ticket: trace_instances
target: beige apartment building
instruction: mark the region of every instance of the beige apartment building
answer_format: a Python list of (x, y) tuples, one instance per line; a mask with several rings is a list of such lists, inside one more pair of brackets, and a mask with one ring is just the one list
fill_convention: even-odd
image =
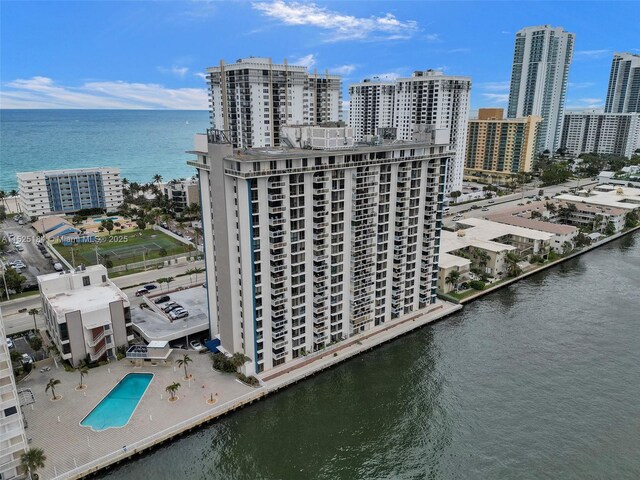
[(63, 359), (67, 360), (75, 367), (88, 356), (91, 361), (107, 360), (116, 357), (116, 347), (127, 346), (133, 337), (129, 298), (107, 277), (107, 269), (101, 265), (85, 267), (81, 266), (72, 271), (42, 275), (37, 277), (40, 290), (47, 330)]
[(531, 171), (534, 159), (537, 134), (542, 117), (533, 116), (505, 119), (503, 109), (497, 108), (479, 109), (478, 119), (473, 119), (469, 121), (465, 168), (465, 174), (472, 177), (485, 176), (490, 176), (494, 178), (508, 177), (514, 174)]

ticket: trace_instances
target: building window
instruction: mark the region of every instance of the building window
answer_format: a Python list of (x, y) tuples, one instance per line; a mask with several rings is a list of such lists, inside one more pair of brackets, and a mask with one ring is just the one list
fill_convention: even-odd
[(16, 406), (13, 406), (6, 409), (4, 409), (4, 416), (7, 417), (8, 417), (17, 413), (17, 409)]
[(85, 276), (83, 277), (82, 278), (83, 282), (83, 286), (90, 286), (90, 278), (89, 276)]

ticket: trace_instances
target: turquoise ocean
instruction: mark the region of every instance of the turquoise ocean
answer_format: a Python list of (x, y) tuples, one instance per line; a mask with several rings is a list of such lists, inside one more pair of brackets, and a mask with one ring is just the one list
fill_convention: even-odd
[(194, 157), (184, 152), (193, 149), (193, 134), (204, 132), (209, 124), (208, 111), (141, 110), (0, 110), (0, 189), (8, 192), (17, 188), (16, 173), (26, 171), (105, 166), (120, 168), (122, 177), (138, 182), (150, 182), (154, 174), (159, 173), (165, 180), (195, 175), (195, 169), (186, 165), (186, 161)]

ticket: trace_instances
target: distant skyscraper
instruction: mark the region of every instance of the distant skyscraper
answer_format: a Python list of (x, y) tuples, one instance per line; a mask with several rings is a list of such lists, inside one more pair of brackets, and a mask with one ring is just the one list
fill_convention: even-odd
[(629, 113), (640, 112), (640, 55), (628, 53), (615, 53), (613, 58), (605, 107), (605, 113)]
[(640, 146), (640, 113), (605, 113), (593, 109), (581, 112), (567, 112), (564, 116), (563, 132), (561, 146), (571, 153), (578, 155), (584, 153), (610, 154), (631, 157)]
[(280, 126), (288, 124), (318, 124), (323, 122), (340, 120), (342, 95), (341, 90), (341, 77), (333, 75), (308, 74), (307, 67), (284, 64), (273, 64), (269, 58), (249, 57), (228, 65), (221, 61), (219, 66), (207, 68), (207, 79), (209, 86), (211, 124), (213, 128), (226, 131), (228, 136), (234, 147), (241, 148), (276, 146), (280, 144)]
[(416, 125), (431, 125), (438, 129), (449, 129), (451, 145), (454, 147), (456, 154), (447, 171), (446, 190), (450, 192), (462, 189), (468, 125), (471, 83), (471, 77), (444, 75), (441, 71), (428, 70), (414, 72), (411, 78), (399, 78), (396, 82), (394, 112), (394, 125), (397, 129), (397, 139), (411, 140)]
[(559, 147), (569, 68), (572, 60), (574, 45), (574, 34), (566, 32), (562, 27), (554, 28), (548, 25), (522, 28), (516, 35), (508, 108), (508, 118), (520, 118), (535, 115), (543, 118), (539, 130), (536, 147), (537, 153), (546, 149), (553, 151)]
[(377, 128), (393, 127), (393, 116), (395, 83), (379, 81), (375, 78), (372, 80), (366, 79), (362, 82), (350, 85), (349, 90), (350, 101), (349, 118), (349, 124), (354, 130), (354, 139), (357, 141), (362, 141), (366, 135), (378, 135)]

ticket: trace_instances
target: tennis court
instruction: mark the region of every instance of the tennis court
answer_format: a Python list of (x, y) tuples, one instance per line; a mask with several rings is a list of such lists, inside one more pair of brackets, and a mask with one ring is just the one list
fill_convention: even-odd
[(122, 234), (116, 234), (97, 237), (97, 243), (85, 243), (66, 247), (60, 244), (53, 245), (70, 263), (92, 265), (96, 264), (96, 256), (101, 264), (109, 260), (116, 266), (188, 252), (193, 248), (157, 230), (145, 230), (141, 232), (133, 232)]

